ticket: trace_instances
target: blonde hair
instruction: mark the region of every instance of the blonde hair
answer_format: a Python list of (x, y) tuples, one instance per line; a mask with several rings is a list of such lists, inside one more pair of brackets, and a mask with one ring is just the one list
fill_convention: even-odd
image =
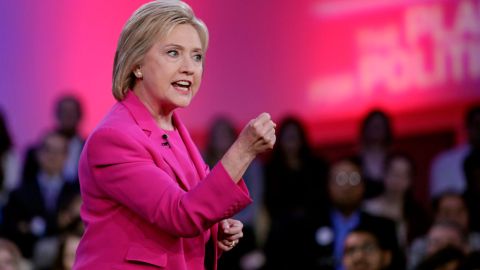
[(189, 5), (179, 0), (157, 0), (145, 4), (135, 11), (126, 23), (120, 36), (118, 43), (114, 61), (112, 91), (115, 98), (120, 101), (123, 100), (128, 90), (134, 87), (136, 79), (132, 71), (139, 66), (145, 55), (153, 45), (156, 40), (169, 34), (174, 27), (180, 24), (190, 24), (196, 29), (199, 35), (203, 51), (206, 52), (208, 44), (208, 30), (205, 24), (195, 16), (193, 11)]

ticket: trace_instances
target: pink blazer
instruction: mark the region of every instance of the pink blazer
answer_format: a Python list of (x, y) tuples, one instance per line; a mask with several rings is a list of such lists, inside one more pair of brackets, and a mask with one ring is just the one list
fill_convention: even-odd
[(184, 142), (196, 169), (202, 180), (198, 182), (185, 177), (182, 168), (168, 148), (162, 145), (162, 133), (147, 110), (131, 90), (123, 101), (117, 103), (92, 133), (85, 144), (79, 163), (79, 175), (83, 201), (81, 216), (87, 228), (78, 248), (74, 268), (78, 270), (107, 269), (137, 270), (144, 269), (204, 270), (204, 257), (208, 256), (214, 259), (214, 270), (219, 253), (217, 247), (206, 251), (205, 244), (208, 236), (216, 244), (219, 221), (232, 216), (249, 204), (251, 200), (243, 180), (236, 185), (219, 162), (210, 172), (184, 126), (178, 116), (174, 113), (174, 122)]

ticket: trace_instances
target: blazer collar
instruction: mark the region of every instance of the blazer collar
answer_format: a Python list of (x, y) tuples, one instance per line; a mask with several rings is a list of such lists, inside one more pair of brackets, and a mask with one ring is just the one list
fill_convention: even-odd
[(130, 112), (135, 121), (146, 134), (146, 135), (150, 137), (151, 133), (156, 131), (160, 133), (160, 128), (156, 124), (152, 116), (145, 106), (135, 94), (132, 90), (128, 90), (126, 95), (124, 99), (120, 103), (124, 105)]
[[(177, 177), (180, 185), (183, 189), (188, 190), (191, 188), (194, 181), (188, 181), (185, 176), (181, 167), (171, 150), (167, 147), (161, 145), (164, 140), (162, 137), (164, 134), (163, 130), (158, 127), (150, 113), (145, 106), (133, 92), (134, 91), (129, 90), (124, 100), (121, 102), (130, 112), (135, 121), (153, 143), (163, 158), (173, 170)], [(192, 140), (186, 128), (178, 116), (174, 111), (173, 116), (173, 122), (179, 133), (184, 143), (196, 169), (201, 179), (205, 178), (206, 175), (204, 162), (198, 150)]]

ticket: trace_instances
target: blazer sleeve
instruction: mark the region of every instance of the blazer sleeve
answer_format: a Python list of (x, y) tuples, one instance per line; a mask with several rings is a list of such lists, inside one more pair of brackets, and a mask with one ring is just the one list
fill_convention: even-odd
[(86, 183), (93, 185), (109, 198), (130, 209), (162, 230), (174, 235), (182, 237), (195, 237), (219, 221), (233, 215), (252, 202), (243, 186), (234, 183), (220, 162), (211, 171), (207, 176), (188, 192), (184, 191), (169, 174), (154, 163), (152, 156), (142, 142), (127, 132), (108, 128), (104, 128), (95, 131), (86, 146), (86, 160), (91, 182)]

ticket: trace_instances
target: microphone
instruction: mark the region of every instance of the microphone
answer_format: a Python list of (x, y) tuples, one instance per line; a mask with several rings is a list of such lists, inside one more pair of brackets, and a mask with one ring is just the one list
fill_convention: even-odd
[(168, 140), (168, 136), (167, 134), (163, 134), (162, 137), (162, 139), (165, 141), (161, 143), (162, 146), (166, 146), (170, 148), (170, 145)]

